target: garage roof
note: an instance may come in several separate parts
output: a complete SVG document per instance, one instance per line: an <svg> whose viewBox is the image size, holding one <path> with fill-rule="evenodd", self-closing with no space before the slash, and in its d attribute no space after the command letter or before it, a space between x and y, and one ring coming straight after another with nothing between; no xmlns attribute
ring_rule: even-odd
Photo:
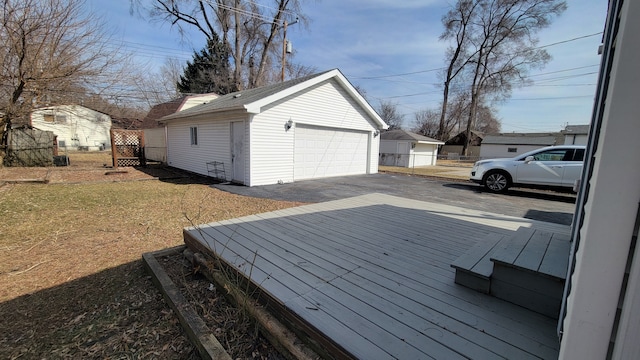
<svg viewBox="0 0 640 360"><path fill-rule="evenodd" d="M391 131L386 131L381 134L381 140L406 140L415 141L420 143L439 144L444 144L444 142L428 137L422 135L407 131L403 130L389 130Z"/></svg>
<svg viewBox="0 0 640 360"><path fill-rule="evenodd" d="M201 114L238 110L256 114L260 113L261 108L265 106L313 86L326 80L333 79L338 82L375 122L379 129L385 129L389 127L380 117L371 106L350 83L338 69L334 69L328 71L262 87L235 92L222 96L207 103L173 114L163 117L158 121L165 122Z"/></svg>

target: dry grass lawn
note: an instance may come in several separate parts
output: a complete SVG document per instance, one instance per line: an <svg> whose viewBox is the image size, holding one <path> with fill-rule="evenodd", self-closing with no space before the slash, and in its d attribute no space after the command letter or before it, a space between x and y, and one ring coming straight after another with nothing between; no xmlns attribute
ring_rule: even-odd
<svg viewBox="0 0 640 360"><path fill-rule="evenodd" d="M129 181L125 177L117 182L90 182L74 181L51 184L0 184L0 358L196 358L179 325L142 269L140 254L182 244L182 228L193 223L198 224L299 205L295 203L243 197L226 193L194 179ZM82 179L82 171L94 171L111 162L107 154L77 153L70 156L74 169L47 169L54 171L76 171L69 178Z"/></svg>

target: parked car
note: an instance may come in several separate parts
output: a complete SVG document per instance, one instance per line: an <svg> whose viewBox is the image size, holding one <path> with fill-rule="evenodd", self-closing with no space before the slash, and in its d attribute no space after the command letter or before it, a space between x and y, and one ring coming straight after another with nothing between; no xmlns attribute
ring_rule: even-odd
<svg viewBox="0 0 640 360"><path fill-rule="evenodd" d="M585 146L566 145L564 146L554 146L542 148L525 153L513 158L501 159L489 159L476 162L472 169L470 179L482 185L491 192L503 192L512 186L519 187L535 187L572 189L577 180L581 178L585 150Z"/></svg>

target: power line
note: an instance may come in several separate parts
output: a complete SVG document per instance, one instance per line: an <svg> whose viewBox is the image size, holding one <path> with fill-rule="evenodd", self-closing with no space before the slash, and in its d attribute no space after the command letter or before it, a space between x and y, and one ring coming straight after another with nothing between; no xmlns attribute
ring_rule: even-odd
<svg viewBox="0 0 640 360"><path fill-rule="evenodd" d="M442 70L447 68L445 67L438 68L424 70L421 70L413 72L394 74L377 76L365 77L353 77L353 79L372 80L383 79L387 78L404 76L437 71ZM560 41L533 48L535 49L540 49L553 46L584 39L602 34L602 32L598 32L590 34L576 37L565 40Z"/></svg>

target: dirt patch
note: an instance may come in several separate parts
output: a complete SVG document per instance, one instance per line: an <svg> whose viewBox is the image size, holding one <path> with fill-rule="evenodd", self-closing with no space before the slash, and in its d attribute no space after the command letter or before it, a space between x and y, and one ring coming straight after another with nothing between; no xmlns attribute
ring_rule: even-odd
<svg viewBox="0 0 640 360"><path fill-rule="evenodd" d="M193 265L180 254L155 258L196 311L233 359L258 359L281 360L285 359L260 333L255 322L246 311L229 302L224 295L224 289L219 289L202 274L194 270Z"/></svg>
<svg viewBox="0 0 640 360"><path fill-rule="evenodd" d="M136 181L134 172L106 175L102 160L76 167L60 168L61 181L47 184L28 183L6 184L0 187L0 320L0 358L146 358L193 359L197 356L175 317L142 268L141 254L183 244L182 227L295 206L301 203L257 199L225 193L198 179L179 178L168 181L154 180L152 175L145 181ZM0 172L0 179L33 177L34 168L2 168ZM114 176L127 177L116 181L105 180Z"/></svg>

